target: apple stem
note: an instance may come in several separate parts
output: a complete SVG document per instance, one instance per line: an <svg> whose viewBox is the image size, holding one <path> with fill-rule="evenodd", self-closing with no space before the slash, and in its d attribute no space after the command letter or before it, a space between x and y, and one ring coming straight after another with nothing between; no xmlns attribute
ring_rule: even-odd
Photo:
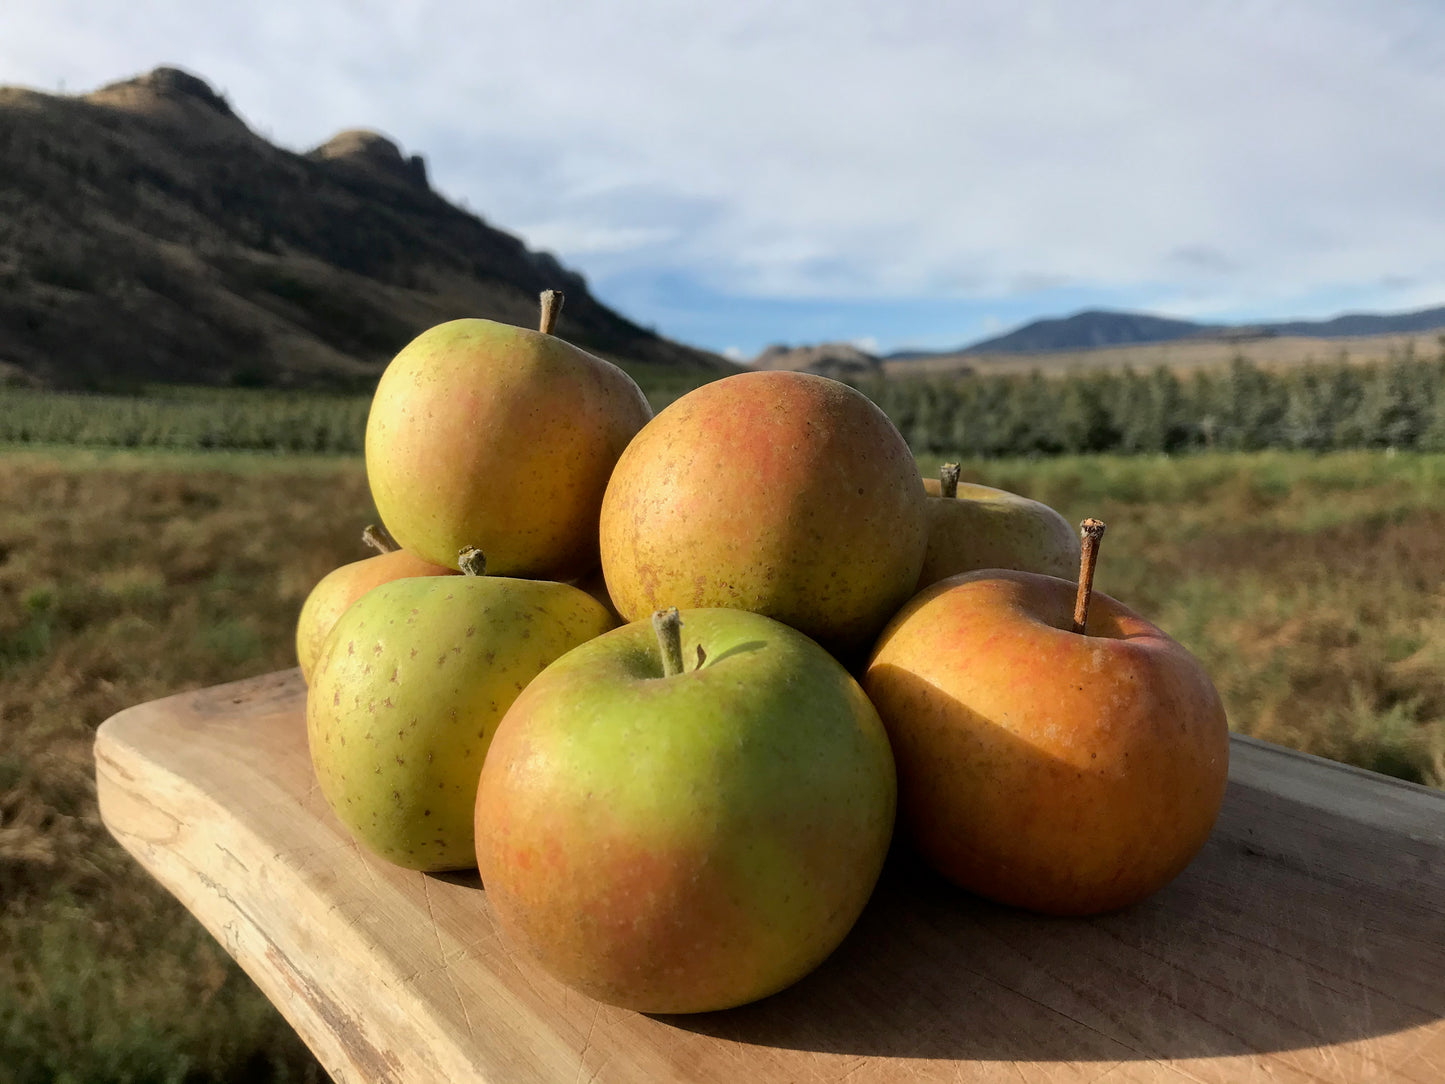
<svg viewBox="0 0 1445 1084"><path fill-rule="evenodd" d="M961 468L959 463L942 463L939 473L941 496L945 498L956 498Z"/></svg>
<svg viewBox="0 0 1445 1084"><path fill-rule="evenodd" d="M540 315L539 330L545 334L552 334L557 320L563 307L564 295L561 291L553 289L541 291L540 300Z"/></svg>
<svg viewBox="0 0 1445 1084"><path fill-rule="evenodd" d="M401 548L381 524L373 524L367 526L362 533L362 541L381 555L395 552Z"/></svg>
<svg viewBox="0 0 1445 1084"><path fill-rule="evenodd" d="M1078 634L1085 634L1093 580L1099 545L1106 528L1105 524L1098 519L1090 518L1081 522L1081 562L1072 631Z"/></svg>
<svg viewBox="0 0 1445 1084"><path fill-rule="evenodd" d="M665 678L683 673L684 667L681 639L682 620L676 607L671 607L665 610L656 611L652 616L652 622L659 644Z"/></svg>
<svg viewBox="0 0 1445 1084"><path fill-rule="evenodd" d="M482 551L475 547L467 546L460 550L458 556L458 567L466 576L485 576L487 566L485 557Z"/></svg>

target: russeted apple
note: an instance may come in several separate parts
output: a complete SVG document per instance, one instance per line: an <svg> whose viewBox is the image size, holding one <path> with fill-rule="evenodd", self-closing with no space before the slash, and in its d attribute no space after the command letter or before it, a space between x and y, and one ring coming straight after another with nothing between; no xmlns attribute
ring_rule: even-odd
<svg viewBox="0 0 1445 1084"><path fill-rule="evenodd" d="M328 634L342 613L359 598L374 587L393 580L423 576L455 575L456 571L423 560L395 545L378 526L369 526L363 533L363 541L377 550L376 555L338 567L322 578L309 593L299 614L296 633L297 658L304 680L308 683L317 658Z"/></svg>
<svg viewBox="0 0 1445 1084"><path fill-rule="evenodd" d="M623 448L652 415L644 395L625 371L550 334L561 295L547 291L540 332L482 319L453 320L424 331L395 357L381 376L369 413L365 442L366 471L377 510L404 548L433 563L453 566L462 546L480 547L495 575L565 580L581 577L597 567L597 518L608 476Z"/></svg>
<svg viewBox="0 0 1445 1084"><path fill-rule="evenodd" d="M865 652L887 620L913 592L926 549L925 495L915 462L901 435L882 411L858 391L842 383L811 374L771 371L740 374L705 385L672 403L639 432L618 461L603 500L600 530L603 569L609 593L624 618L635 621L664 606L736 608L761 613L794 626L845 658Z"/></svg>
<svg viewBox="0 0 1445 1084"><path fill-rule="evenodd" d="M604 576L599 568L588 575L571 583L575 586L585 592L602 604L614 618L617 624L625 623L618 612L607 590Z"/></svg>
<svg viewBox="0 0 1445 1084"><path fill-rule="evenodd" d="M1079 582L1025 572L988 570L948 578L922 591L888 624L875 649L862 682L888 730L898 767L900 829L935 868L961 886L989 899L1045 913L1081 915L1113 910L1143 899L1181 872L1208 837L1222 803L1228 771L1228 726L1218 694L1200 663L1177 641L1109 596L1091 592L1094 554L1102 524L1088 520Z"/></svg>
<svg viewBox="0 0 1445 1084"><path fill-rule="evenodd" d="M543 671L514 702L498 728L476 793L477 860L489 901L504 936L559 980L603 1002L646 1012L679 1013L727 1008L766 996L808 974L850 930L875 885L891 838L897 792L891 751L875 710L843 667L805 635L763 616L732 608L667 612L620 628L572 650Z"/></svg>
<svg viewBox="0 0 1445 1084"><path fill-rule="evenodd" d="M918 590L955 574L987 568L1013 569L1070 578L1080 565L1079 537L1064 517L1046 504L1001 489L959 481L959 464L943 464L938 480L927 479L928 547L918 582Z"/></svg>
<svg viewBox="0 0 1445 1084"><path fill-rule="evenodd" d="M482 555L473 549L459 559L468 576L401 579L374 588L343 613L324 644L307 698L308 745L322 794L339 820L365 848L398 865L430 872L474 866L473 813L478 779L496 726L519 692L546 666L567 651L616 625L601 604L579 589L556 582L485 576Z"/></svg>

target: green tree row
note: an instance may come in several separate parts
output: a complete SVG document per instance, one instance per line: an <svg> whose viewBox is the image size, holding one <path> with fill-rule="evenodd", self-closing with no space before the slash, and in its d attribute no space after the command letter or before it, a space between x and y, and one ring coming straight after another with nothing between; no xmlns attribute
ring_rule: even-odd
<svg viewBox="0 0 1445 1084"><path fill-rule="evenodd" d="M1445 357L1427 362L1404 356L1385 363L1311 365L1278 371L1261 369L1240 358L1224 370L1201 370L1182 377L1168 369L1077 374L1060 377L968 375L946 379L896 379L858 385L888 413L916 453L988 457L1093 453L1176 453L1194 450L1333 449L1386 448L1445 451Z"/></svg>
<svg viewBox="0 0 1445 1084"><path fill-rule="evenodd" d="M989 457L1097 453L1175 453L1204 450L1397 448L1403 450L1445 451L1445 355L1420 361L1408 355L1374 365L1329 364L1265 371L1239 358L1226 369L1197 371L1182 377L1165 368L1046 377L1040 375L886 379L857 384L888 413L917 454ZM361 452L369 400L365 397L241 390L161 389L139 396L80 395L0 388L0 443L355 454ZM656 406L673 397L651 389Z"/></svg>
<svg viewBox="0 0 1445 1084"><path fill-rule="evenodd" d="M370 398L239 390L168 389L151 395L113 396L0 389L0 443L190 450L237 450L288 453L361 453Z"/></svg>

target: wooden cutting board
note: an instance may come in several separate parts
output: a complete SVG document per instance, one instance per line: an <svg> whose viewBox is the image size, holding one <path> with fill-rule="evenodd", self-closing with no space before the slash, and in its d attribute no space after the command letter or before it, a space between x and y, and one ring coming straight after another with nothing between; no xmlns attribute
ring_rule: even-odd
<svg viewBox="0 0 1445 1084"><path fill-rule="evenodd" d="M895 856L857 928L819 971L785 992L742 1009L697 1016L654 1017L606 1007L565 988L510 951L498 934L476 875L430 876L397 869L358 850L327 811L306 753L303 683L290 671L133 707L101 726L95 747L101 816L119 841L205 924L289 1019L337 1081L522 1084L535 1081L911 1084L926 1081L1443 1082L1445 1072L1445 794L1242 738L1233 739L1229 790L1220 822L1203 852L1174 884L1141 905L1101 919L1042 919L978 901Z"/></svg>

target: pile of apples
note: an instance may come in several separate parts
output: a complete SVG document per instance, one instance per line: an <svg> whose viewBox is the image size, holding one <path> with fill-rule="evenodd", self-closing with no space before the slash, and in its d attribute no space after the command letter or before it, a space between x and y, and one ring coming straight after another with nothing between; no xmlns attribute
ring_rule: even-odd
<svg viewBox="0 0 1445 1084"><path fill-rule="evenodd" d="M514 945L563 982L609 1004L662 1013L723 1009L771 994L807 974L842 941L870 897L895 831L947 878L986 898L1051 914L1080 915L1121 908L1158 889L1183 869L1208 836L1223 798L1229 746L1225 714L1210 680L1187 650L1118 602L1089 590L1100 525L1088 520L1085 545L1051 508L999 490L958 484L954 466L931 496L901 435L875 404L845 384L799 372L741 373L698 388L653 417L642 392L622 370L550 334L561 297L548 291L538 332L483 320L453 320L421 334L388 365L374 396L366 436L366 467L375 505L400 549L334 570L308 597L297 630L313 765L329 806L358 841L385 860L425 872L478 867L495 918Z"/></svg>

